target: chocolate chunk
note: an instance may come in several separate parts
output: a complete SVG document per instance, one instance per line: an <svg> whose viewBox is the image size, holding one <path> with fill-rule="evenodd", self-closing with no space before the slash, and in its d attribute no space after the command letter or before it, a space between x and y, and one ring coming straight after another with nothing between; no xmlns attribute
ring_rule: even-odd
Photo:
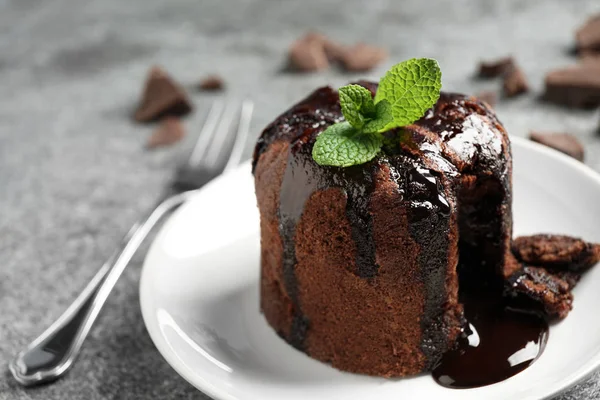
<svg viewBox="0 0 600 400"><path fill-rule="evenodd" d="M159 67L155 66L150 71L147 78L139 106L134 115L135 120L139 122L147 122L157 120L166 116L179 116L187 114L192 110L192 106L187 96L184 91L164 70Z"/></svg>
<svg viewBox="0 0 600 400"><path fill-rule="evenodd" d="M362 43L356 43L358 44L345 49L340 60L342 64L347 71L358 72L368 71L376 66L388 57L388 54L386 50L382 48Z"/></svg>
<svg viewBox="0 0 600 400"><path fill-rule="evenodd" d="M526 92L530 89L524 74L520 68L515 66L509 70L505 72L503 80L503 92L506 97L513 97Z"/></svg>
<svg viewBox="0 0 600 400"><path fill-rule="evenodd" d="M600 244L590 243L578 238L561 235L540 234L536 235L519 237L513 240L512 245L512 251L515 257L520 261L530 265L534 265L556 270L565 271L580 272L590 268L600 260Z"/></svg>
<svg viewBox="0 0 600 400"><path fill-rule="evenodd" d="M548 146L570 156L580 161L584 161L584 149L582 145L576 137L567 133L552 133L530 132L530 139L535 142Z"/></svg>
<svg viewBox="0 0 600 400"><path fill-rule="evenodd" d="M347 71L366 71L371 69L387 58L387 53L384 49L362 43L349 47L344 46L327 38L326 36L314 32L310 32L301 38L295 41L290 48L288 58L288 62L290 69L304 72L324 70L329 67L330 62L339 62Z"/></svg>
<svg viewBox="0 0 600 400"><path fill-rule="evenodd" d="M484 78L492 78L501 76L513 69L515 65L513 57L506 57L497 60L491 61L481 61L479 65L479 69L478 76Z"/></svg>
<svg viewBox="0 0 600 400"><path fill-rule="evenodd" d="M224 83L221 77L214 75L210 75L201 80L198 86L199 90L210 91L218 91L224 89Z"/></svg>
<svg viewBox="0 0 600 400"><path fill-rule="evenodd" d="M512 254L508 254L505 258L502 274L505 280L509 278L523 268L523 263L516 259L516 257Z"/></svg>
<svg viewBox="0 0 600 400"><path fill-rule="evenodd" d="M289 49L288 58L289 67L293 70L308 72L323 70L329 68L329 63L327 53L325 49L325 44L326 40L324 36L317 33L311 32L294 42ZM329 52L333 51L332 47Z"/></svg>
<svg viewBox="0 0 600 400"><path fill-rule="evenodd" d="M543 97L546 101L571 107L584 108L594 108L600 105L600 62L591 61L583 62L577 65L562 69L552 71L546 75L545 82L545 93Z"/></svg>
<svg viewBox="0 0 600 400"><path fill-rule="evenodd" d="M565 281L569 286L569 290L571 290L576 286L580 279L582 275L580 273L569 271L552 271L551 273L557 277Z"/></svg>
<svg viewBox="0 0 600 400"><path fill-rule="evenodd" d="M570 291L571 285L566 281L555 275L550 273L543 268L528 266L523 266L523 268L512 274L506 282L505 294L513 298L530 300L541 305L545 313L550 317L565 318L572 308L573 295Z"/></svg>
<svg viewBox="0 0 600 400"><path fill-rule="evenodd" d="M489 91L483 91L476 95L476 97L485 102L491 107L494 107L496 104L497 96L495 92Z"/></svg>
<svg viewBox="0 0 600 400"><path fill-rule="evenodd" d="M339 43L333 41L322 35L322 41L323 47L328 58L332 62L337 62L341 61L347 49L347 47Z"/></svg>
<svg viewBox="0 0 600 400"><path fill-rule="evenodd" d="M600 52L600 13L588 19L584 25L576 31L576 41L577 47L579 51L592 50Z"/></svg>
<svg viewBox="0 0 600 400"><path fill-rule="evenodd" d="M578 53L578 56L580 61L585 63L589 62L594 63L600 63L600 51L584 50L583 50Z"/></svg>
<svg viewBox="0 0 600 400"><path fill-rule="evenodd" d="M181 140L185 134L184 126L178 118L168 117L163 119L160 124L150 137L147 143L147 148L152 149L158 147L167 146L175 143Z"/></svg>

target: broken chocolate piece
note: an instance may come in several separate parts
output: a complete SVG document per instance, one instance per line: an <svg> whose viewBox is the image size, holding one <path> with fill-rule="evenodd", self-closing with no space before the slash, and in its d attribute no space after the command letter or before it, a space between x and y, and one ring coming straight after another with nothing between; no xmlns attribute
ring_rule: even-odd
<svg viewBox="0 0 600 400"><path fill-rule="evenodd" d="M535 142L545 145L570 156L580 161L584 161L584 149L582 145L576 137L567 133L551 133L533 132L530 132L530 139Z"/></svg>
<svg viewBox="0 0 600 400"><path fill-rule="evenodd" d="M515 66L504 73L503 90L505 97L513 97L526 92L530 89L524 74L520 68Z"/></svg>
<svg viewBox="0 0 600 400"><path fill-rule="evenodd" d="M320 33L310 32L301 38L295 41L290 48L288 58L288 62L290 69L305 72L322 70L328 68L330 62L339 62L347 71L366 71L371 69L387 58L387 53L384 49L362 43L358 43L354 46L348 47L342 45L329 39Z"/></svg>
<svg viewBox="0 0 600 400"><path fill-rule="evenodd" d="M496 60L487 62L482 60L479 65L479 69L478 76L484 78L491 78L498 77L504 74L513 69L515 65L513 57L506 57Z"/></svg>
<svg viewBox="0 0 600 400"><path fill-rule="evenodd" d="M210 75L205 78L199 83L198 87L200 90L209 91L215 91L222 90L224 87L224 83L221 77L220 77L216 75Z"/></svg>
<svg viewBox="0 0 600 400"><path fill-rule="evenodd" d="M565 281L569 286L569 290L572 290L577 284L581 278L582 274L580 273L573 272L569 271L552 271L551 274Z"/></svg>
<svg viewBox="0 0 600 400"><path fill-rule="evenodd" d="M291 69L299 71L309 72L323 70L329 68L329 63L327 53L325 47L325 37L317 33L311 32L298 39L290 46L288 57L288 62ZM333 51L332 47L329 51Z"/></svg>
<svg viewBox="0 0 600 400"><path fill-rule="evenodd" d="M178 118L168 117L163 119L160 124L150 137L147 143L147 148L152 149L158 147L167 146L175 143L181 140L185 134L184 126Z"/></svg>
<svg viewBox="0 0 600 400"><path fill-rule="evenodd" d="M157 120L166 116L179 116L187 114L192 110L192 106L185 92L162 68L155 66L150 71L147 78L139 106L134 115L135 120L141 122L147 122Z"/></svg>
<svg viewBox="0 0 600 400"><path fill-rule="evenodd" d="M347 49L344 45L333 41L324 36L322 36L323 47L327 56L329 60L333 62L337 62L341 61Z"/></svg>
<svg viewBox="0 0 600 400"><path fill-rule="evenodd" d="M550 317L565 318L572 308L573 295L570 291L571 285L566 281L557 276L550 273L543 268L529 266L526 266L509 277L505 290L505 294L513 298L522 299L524 298L540 304L545 312Z"/></svg>
<svg viewBox="0 0 600 400"><path fill-rule="evenodd" d="M600 51L583 50L578 53L579 61L584 62L600 63Z"/></svg>
<svg viewBox="0 0 600 400"><path fill-rule="evenodd" d="M600 14L589 18L583 26L577 30L576 35L576 41L578 51L591 50L600 52Z"/></svg>
<svg viewBox="0 0 600 400"><path fill-rule="evenodd" d="M345 49L340 60L347 71L358 72L368 71L379 64L389 56L385 49L378 47L362 43L356 43L358 44Z"/></svg>
<svg viewBox="0 0 600 400"><path fill-rule="evenodd" d="M545 93L543 97L546 101L571 107L584 108L594 108L600 105L600 62L586 61L574 66L562 69L552 71L546 75L545 82Z"/></svg>
<svg viewBox="0 0 600 400"><path fill-rule="evenodd" d="M476 95L476 97L485 102L491 107L493 108L496 104L497 96L495 92L489 91L483 91Z"/></svg>
<svg viewBox="0 0 600 400"><path fill-rule="evenodd" d="M540 266L556 270L578 272L585 271L600 261L600 244L590 243L578 238L561 235L540 234L536 235L519 237L513 240L512 245L512 251L515 257L520 261L530 265Z"/></svg>

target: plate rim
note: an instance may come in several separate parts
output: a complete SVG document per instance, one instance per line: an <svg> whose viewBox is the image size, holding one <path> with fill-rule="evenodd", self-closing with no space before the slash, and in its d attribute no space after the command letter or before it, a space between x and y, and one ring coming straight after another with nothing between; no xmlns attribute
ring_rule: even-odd
<svg viewBox="0 0 600 400"><path fill-rule="evenodd" d="M181 365L176 356L170 349L159 332L155 330L150 321L154 319L151 315L150 305L151 300L145 300L145 295L148 277L149 261L157 250L159 241L169 227L175 216L185 211L186 206L194 202L201 193L197 193L189 198L187 202L172 214L168 218L159 229L146 254L143 261L139 286L139 299L143 322L148 333L154 345L170 367L190 384L202 393L216 400L243 400L224 391L200 376L191 374ZM509 135L511 147L515 144L536 152L541 153L559 162L567 164L579 172L594 180L600 187L600 174L589 166L557 150L521 137ZM562 387L551 387L549 392L540 393L539 400L547 399L559 395L587 378L600 368L600 352L582 367L581 373L572 374ZM227 173L219 176L200 189L205 190L226 177L231 173ZM234 173L247 167L250 161L247 160L230 172Z"/></svg>

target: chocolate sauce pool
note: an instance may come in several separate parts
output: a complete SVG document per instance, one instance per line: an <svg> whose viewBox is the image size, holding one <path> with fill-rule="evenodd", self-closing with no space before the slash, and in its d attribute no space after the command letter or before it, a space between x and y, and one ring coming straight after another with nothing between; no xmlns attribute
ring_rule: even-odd
<svg viewBox="0 0 600 400"><path fill-rule="evenodd" d="M451 388L472 388L488 385L502 381L524 370L536 360L542 352L548 339L548 324L542 316L534 313L521 311L502 304L494 304L478 300L464 302L465 313L469 326L457 349L446 353L436 368L432 371L432 375L437 383L443 386Z"/></svg>

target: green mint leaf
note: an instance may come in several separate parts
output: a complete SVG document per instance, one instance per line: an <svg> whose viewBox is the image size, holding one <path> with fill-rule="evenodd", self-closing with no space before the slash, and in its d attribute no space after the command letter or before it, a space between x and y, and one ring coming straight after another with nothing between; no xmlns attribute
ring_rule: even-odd
<svg viewBox="0 0 600 400"><path fill-rule="evenodd" d="M392 108L391 104L386 100L382 100L375 105L375 116L371 119L365 122L361 130L365 133L372 133L385 131L388 127L393 121Z"/></svg>
<svg viewBox="0 0 600 400"><path fill-rule="evenodd" d="M375 113L375 108L373 98L371 92L367 89L359 85L352 84L339 88L339 95L342 113L347 121L354 127L358 129L362 128L366 119Z"/></svg>
<svg viewBox="0 0 600 400"><path fill-rule="evenodd" d="M407 60L392 67L380 81L375 98L375 104L385 99L390 102L393 116L393 126L404 126L412 123L422 117L428 109L436 103L440 95L441 83L441 73L438 62L433 59L422 58Z"/></svg>
<svg viewBox="0 0 600 400"><path fill-rule="evenodd" d="M354 128L347 121L330 126L318 136L314 145L312 153L313 158L318 164L331 166L344 167L361 164L369 161L375 157L381 149L383 142L382 135L378 134L366 134Z"/></svg>

